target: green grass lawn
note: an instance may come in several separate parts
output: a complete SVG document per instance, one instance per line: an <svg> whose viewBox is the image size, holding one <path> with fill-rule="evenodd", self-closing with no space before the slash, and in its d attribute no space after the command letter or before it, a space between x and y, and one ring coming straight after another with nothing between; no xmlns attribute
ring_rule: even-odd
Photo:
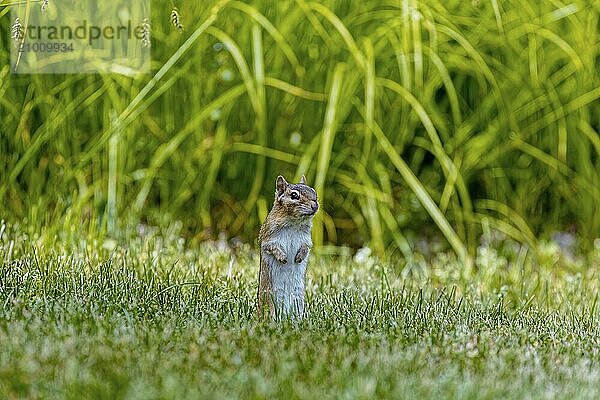
<svg viewBox="0 0 600 400"><path fill-rule="evenodd" d="M1 398L267 398L364 398L383 397L410 398L597 398L600 394L599 332L597 302L599 250L569 264L546 254L547 264L536 262L544 257L524 256L521 249L513 259L505 246L482 249L473 269L467 277L450 255L442 253L421 266L408 266L403 262L381 262L368 256L358 260L345 255L314 255L309 265L309 318L295 325L257 322L254 309L258 257L250 246L245 245L233 250L217 242L189 249L174 231L161 232L145 229L144 236L132 235L120 243L89 236L78 237L77 226L56 232L27 233L8 227L0 237L0 388Z"/></svg>

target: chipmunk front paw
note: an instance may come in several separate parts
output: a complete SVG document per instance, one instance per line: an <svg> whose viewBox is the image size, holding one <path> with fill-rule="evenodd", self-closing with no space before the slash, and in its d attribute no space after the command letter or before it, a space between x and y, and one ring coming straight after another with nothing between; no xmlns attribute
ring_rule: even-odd
<svg viewBox="0 0 600 400"><path fill-rule="evenodd" d="M278 251L280 252L274 252L274 256L277 261L283 264L286 264L288 261L287 255L282 251Z"/></svg>
<svg viewBox="0 0 600 400"><path fill-rule="evenodd" d="M283 249L281 249L277 244L270 242L272 243L267 243L263 246L263 250L268 254L272 255L278 263L286 264L288 260L286 254Z"/></svg>
<svg viewBox="0 0 600 400"><path fill-rule="evenodd" d="M307 256L310 249L306 244L302 245L295 256L295 260L294 258L295 263L299 263L303 261Z"/></svg>

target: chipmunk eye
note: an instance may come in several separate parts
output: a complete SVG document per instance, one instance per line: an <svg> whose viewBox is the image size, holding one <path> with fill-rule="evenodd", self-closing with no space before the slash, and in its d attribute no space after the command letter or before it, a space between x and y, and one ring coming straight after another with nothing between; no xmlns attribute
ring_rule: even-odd
<svg viewBox="0 0 600 400"><path fill-rule="evenodd" d="M300 198L300 196L298 192L294 191L292 191L290 196L292 200L299 200Z"/></svg>

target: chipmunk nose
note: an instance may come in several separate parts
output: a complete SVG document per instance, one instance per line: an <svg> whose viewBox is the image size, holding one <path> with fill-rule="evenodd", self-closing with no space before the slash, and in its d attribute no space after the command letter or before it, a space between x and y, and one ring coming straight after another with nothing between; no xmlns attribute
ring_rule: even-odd
<svg viewBox="0 0 600 400"><path fill-rule="evenodd" d="M318 201L312 201L311 206L312 209L315 213L318 210L319 206L319 205Z"/></svg>

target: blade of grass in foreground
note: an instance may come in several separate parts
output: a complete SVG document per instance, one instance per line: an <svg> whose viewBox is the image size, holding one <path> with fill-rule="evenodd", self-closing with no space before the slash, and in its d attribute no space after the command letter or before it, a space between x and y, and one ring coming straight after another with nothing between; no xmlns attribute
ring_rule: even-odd
<svg viewBox="0 0 600 400"><path fill-rule="evenodd" d="M255 94L256 99L255 112L255 126L257 133L257 141L259 145L266 146L267 142L267 114L265 84L265 71L262 32L261 27L257 24L253 24L252 29L252 53L254 64L253 68L254 72L252 79L256 91ZM239 213L231 228L233 232L237 232L242 226L255 205L260 193L264 179L266 164L266 157L261 154L256 156L256 164L254 178L249 192L243 206L244 213Z"/></svg>
<svg viewBox="0 0 600 400"><path fill-rule="evenodd" d="M321 203L325 201L324 185L331 156L333 141L336 130L336 116L338 104L342 86L342 82L346 66L342 63L338 63L335 67L330 95L326 111L323 130L321 134L321 141L317 163L317 171L314 185ZM316 217L314 223L315 227L314 231L315 237L315 243L320 246L323 242L323 223L321 217Z"/></svg>
<svg viewBox="0 0 600 400"><path fill-rule="evenodd" d="M470 262L466 247L428 193L423 185L414 174L408 165L396 151L378 124L374 121L373 126L373 132L379 144L390 160L394 165L405 181L419 200L448 241L461 261L464 262L466 267L470 267ZM358 107L358 111L364 115L363 107Z"/></svg>

